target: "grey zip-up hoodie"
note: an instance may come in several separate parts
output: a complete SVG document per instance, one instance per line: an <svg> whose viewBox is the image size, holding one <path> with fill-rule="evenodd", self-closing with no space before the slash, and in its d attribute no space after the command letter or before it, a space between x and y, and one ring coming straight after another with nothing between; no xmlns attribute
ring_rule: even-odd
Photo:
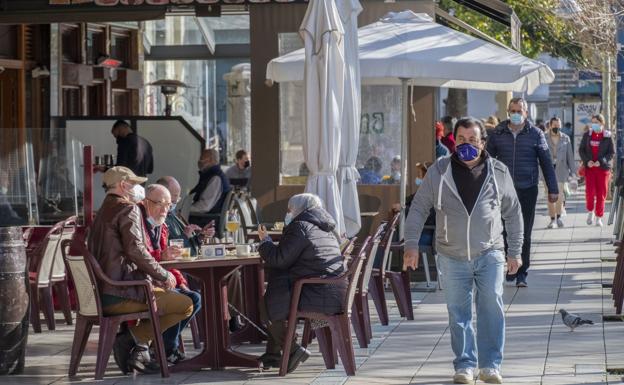
<svg viewBox="0 0 624 385"><path fill-rule="evenodd" d="M520 258L523 240L523 220L521 210L512 179L506 166L501 162L490 157L486 159L488 173L471 214L469 215L461 199L452 175L451 158L447 156L439 159L429 168L423 181L414 198L406 221L405 236L405 249L417 249L422 230L431 208L436 210L436 251L443 255L463 260L471 260L491 250L504 250L503 229L503 219L507 228L508 256Z"/></svg>

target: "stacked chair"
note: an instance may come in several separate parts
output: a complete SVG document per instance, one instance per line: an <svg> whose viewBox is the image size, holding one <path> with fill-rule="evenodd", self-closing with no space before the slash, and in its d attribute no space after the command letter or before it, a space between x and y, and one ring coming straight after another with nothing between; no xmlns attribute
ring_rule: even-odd
<svg viewBox="0 0 624 385"><path fill-rule="evenodd" d="M67 278L60 247L61 242L73 238L77 218L73 216L54 225L48 232L41 243L30 257L32 260L30 265L29 280L31 294L30 309L30 319L35 333L41 333L40 311L43 311L48 330L55 330L55 325L53 295L53 290L56 291L57 298L62 308L66 323L71 326L72 319Z"/></svg>

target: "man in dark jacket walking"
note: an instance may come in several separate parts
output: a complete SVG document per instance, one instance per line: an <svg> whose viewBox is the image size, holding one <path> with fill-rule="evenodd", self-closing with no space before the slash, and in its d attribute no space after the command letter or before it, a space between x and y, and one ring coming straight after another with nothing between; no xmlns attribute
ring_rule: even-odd
<svg viewBox="0 0 624 385"><path fill-rule="evenodd" d="M117 156L116 165L126 167L133 171L138 176L144 177L153 172L153 157L151 144L144 138L134 133L126 121L119 120L112 126L111 134L116 138L117 144Z"/></svg>
<svg viewBox="0 0 624 385"><path fill-rule="evenodd" d="M554 168L552 164L550 152L543 132L534 126L527 120L528 106L524 98L513 98L510 102L508 108L509 119L500 123L488 138L487 145L487 152L493 157L501 161L509 168L521 207L524 221L524 240L522 250L522 266L516 275L506 275L507 283L515 280L518 287L527 287L527 272L530 265L531 233L534 221L538 189L539 174L538 163L542 170L548 190L548 201L554 204L557 200L559 192Z"/></svg>

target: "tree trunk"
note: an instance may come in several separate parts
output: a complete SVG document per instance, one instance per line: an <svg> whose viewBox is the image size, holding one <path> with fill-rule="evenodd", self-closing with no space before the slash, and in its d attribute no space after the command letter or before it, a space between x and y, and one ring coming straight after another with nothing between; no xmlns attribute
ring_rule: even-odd
<svg viewBox="0 0 624 385"><path fill-rule="evenodd" d="M445 101L446 109L446 115L458 118L462 117L467 116L467 89L461 89L449 88L447 97Z"/></svg>

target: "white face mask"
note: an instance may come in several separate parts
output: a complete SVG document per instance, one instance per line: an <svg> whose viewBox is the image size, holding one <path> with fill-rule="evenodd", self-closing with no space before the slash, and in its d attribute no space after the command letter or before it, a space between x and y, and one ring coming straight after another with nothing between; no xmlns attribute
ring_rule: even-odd
<svg viewBox="0 0 624 385"><path fill-rule="evenodd" d="M132 186L132 187L128 192L128 197L133 203L137 203L145 199L145 191L144 187L139 184L136 184Z"/></svg>

